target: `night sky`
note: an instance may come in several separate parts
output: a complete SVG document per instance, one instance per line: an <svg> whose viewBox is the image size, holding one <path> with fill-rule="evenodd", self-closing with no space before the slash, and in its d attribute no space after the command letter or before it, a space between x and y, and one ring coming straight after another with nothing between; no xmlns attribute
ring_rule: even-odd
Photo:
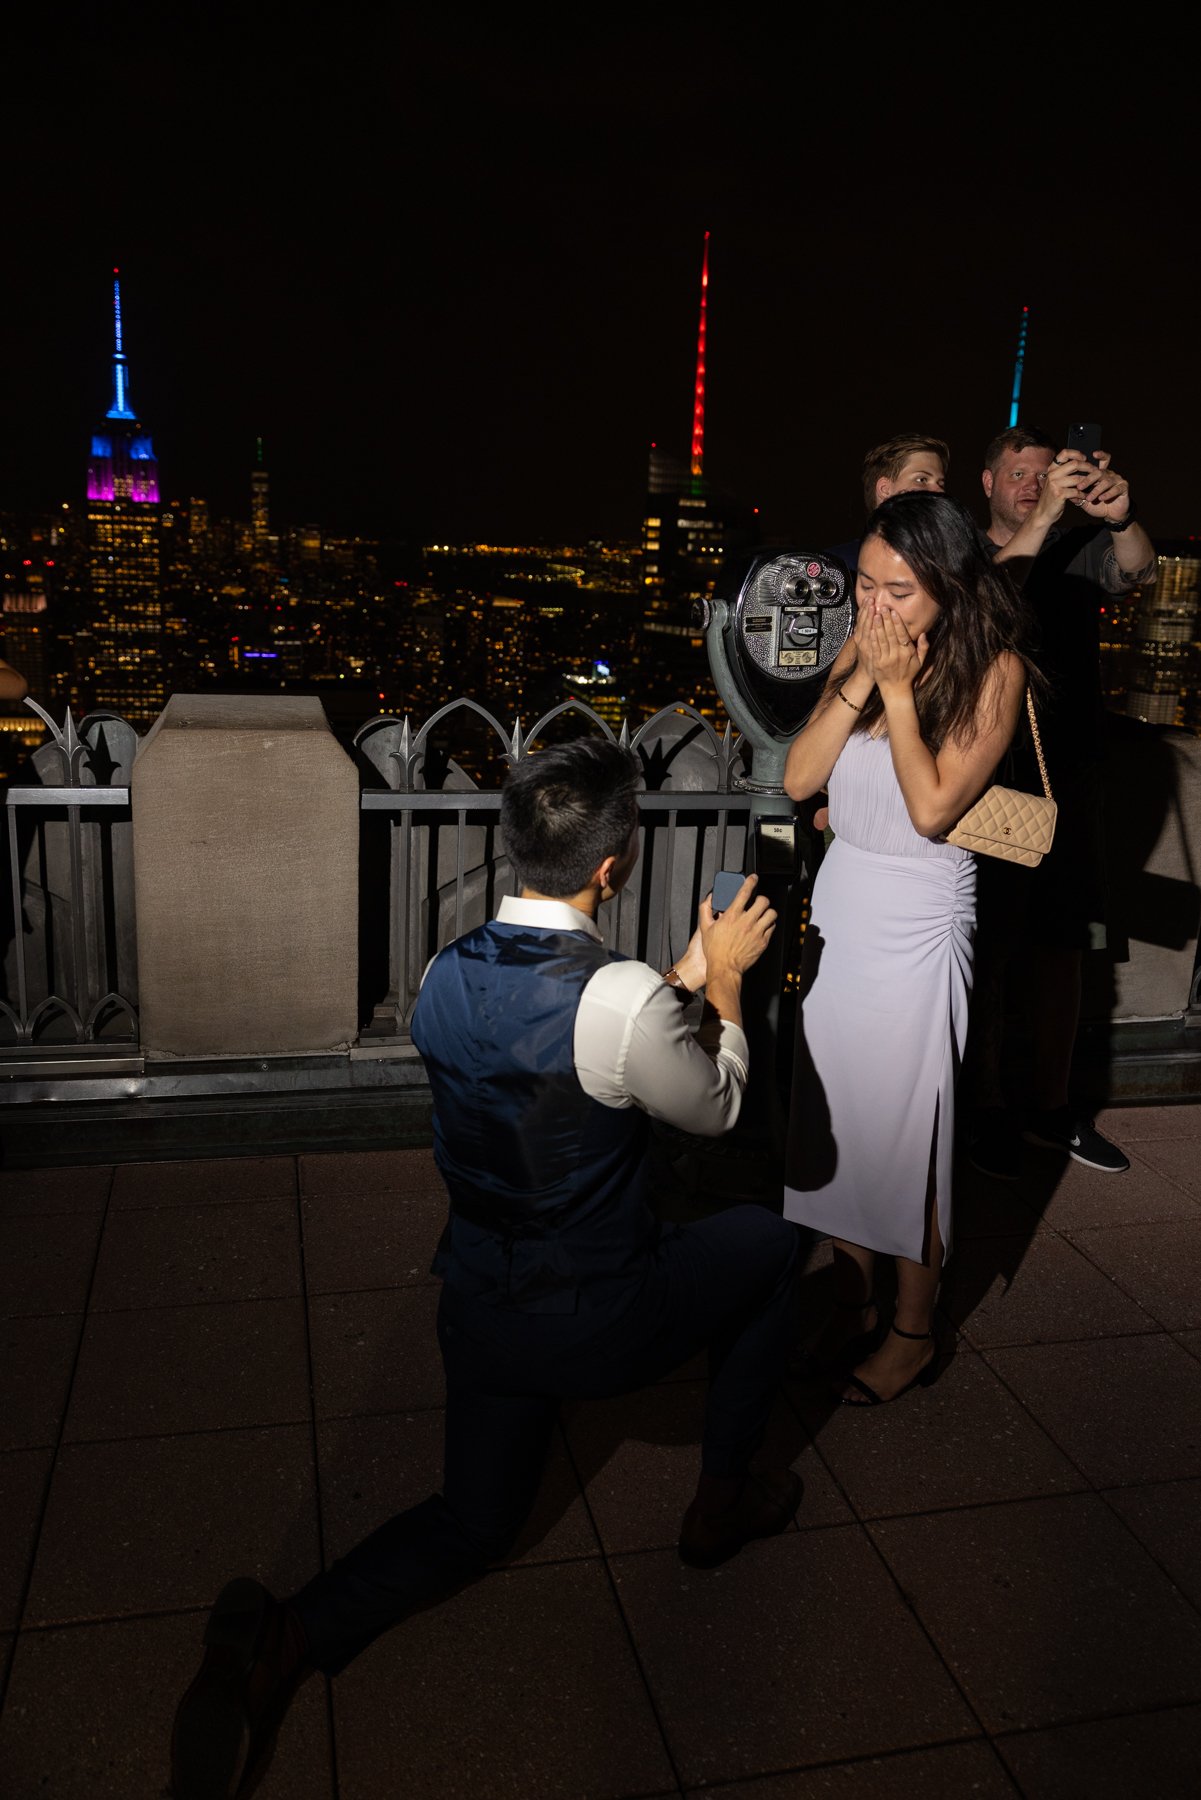
<svg viewBox="0 0 1201 1800"><path fill-rule="evenodd" d="M715 27L695 8L641 9L637 25L594 12L446 7L416 26L396 8L346 7L311 27L300 8L114 8L84 23L68 8L11 54L5 94L8 418L0 458L0 509L81 498L89 431L109 403L110 269L120 263L133 404L154 435L165 497L206 496L216 511L244 516L255 435L266 438L275 524L311 521L406 541L637 536L650 441L687 455L702 233L712 231L706 474L756 505L775 541L831 542L857 529L862 451L897 430L930 430L952 444L951 491L977 507L982 446L1005 423L1021 305L1032 308L1021 417L1061 433L1071 419L1096 419L1154 534L1201 532L1196 423L1197 37L1144 42L1130 17L960 9L955 27L921 14L877 24L875 9L836 9L846 24L784 31L765 7Z"/></svg>

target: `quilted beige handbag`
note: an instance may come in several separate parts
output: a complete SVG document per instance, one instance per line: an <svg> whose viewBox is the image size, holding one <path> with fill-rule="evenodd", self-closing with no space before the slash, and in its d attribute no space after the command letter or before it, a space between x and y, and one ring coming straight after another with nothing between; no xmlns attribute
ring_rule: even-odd
<svg viewBox="0 0 1201 1800"><path fill-rule="evenodd" d="M946 835L946 841L979 854L994 856L1029 867L1036 867L1053 844L1058 808L1052 796L1031 694L1027 687L1026 701L1032 736L1044 790L1043 796L997 785L991 786Z"/></svg>

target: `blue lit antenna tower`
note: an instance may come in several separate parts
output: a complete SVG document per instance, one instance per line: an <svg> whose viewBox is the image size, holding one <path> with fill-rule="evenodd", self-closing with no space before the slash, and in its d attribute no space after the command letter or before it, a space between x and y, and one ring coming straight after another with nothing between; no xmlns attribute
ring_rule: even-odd
<svg viewBox="0 0 1201 1800"><path fill-rule="evenodd" d="M1019 417L1019 403L1029 320L1029 306L1023 306L1022 311L1014 373L1008 427L1017 426Z"/></svg>
<svg viewBox="0 0 1201 1800"><path fill-rule="evenodd" d="M87 588L84 617L76 637L73 694L78 704L117 712L137 726L151 723L166 698L161 581L161 526L158 468L151 436L131 407L128 365L123 346L123 326L119 269L113 268L112 403L91 436L87 476Z"/></svg>

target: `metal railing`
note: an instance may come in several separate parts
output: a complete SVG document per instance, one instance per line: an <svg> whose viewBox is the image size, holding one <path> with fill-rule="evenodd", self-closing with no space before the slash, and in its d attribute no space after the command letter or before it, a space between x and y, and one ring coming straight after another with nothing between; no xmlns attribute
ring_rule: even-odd
<svg viewBox="0 0 1201 1800"><path fill-rule="evenodd" d="M435 729L464 710L482 718L506 767L514 766L557 720L573 713L640 756L649 786L639 797L643 851L631 880L601 920L609 947L666 966L687 942L705 886L728 859L741 868L749 796L737 787L740 741L719 733L695 709L682 705L660 709L631 736L626 725L618 736L595 712L573 699L551 710L526 732L518 721L510 732L478 702L460 699L440 709L414 734L408 720L385 716L371 720L355 737L360 756L386 778L387 786L365 788L361 803L365 816L385 815L391 823L389 964L387 993L363 1036L406 1035L425 965L441 946L494 914L501 895L514 890L511 869L492 837L500 809L500 789L482 790L466 785L429 790L422 785Z"/></svg>
<svg viewBox="0 0 1201 1800"><path fill-rule="evenodd" d="M356 732L352 748L361 772L360 951L364 974L359 1052L405 1043L424 967L441 946L493 914L514 879L496 837L500 787L479 787L442 744L456 726L479 721L503 768L510 767L573 713L580 725L628 745L642 760L648 790L640 795L643 853L634 876L602 923L610 947L666 966L686 945L700 900L717 868L742 865L749 796L738 788L741 744L686 705L663 708L631 735L626 725L619 734L582 702L567 700L524 731L519 720L510 730L478 702L461 698L441 708L415 731L407 718L378 715ZM71 1073L139 1066L136 934L130 777L138 740L132 726L112 713L91 714L77 726L68 710L61 728L32 700L49 738L30 760L37 782L11 786L7 795L10 917L0 1015L0 1072L47 1068Z"/></svg>

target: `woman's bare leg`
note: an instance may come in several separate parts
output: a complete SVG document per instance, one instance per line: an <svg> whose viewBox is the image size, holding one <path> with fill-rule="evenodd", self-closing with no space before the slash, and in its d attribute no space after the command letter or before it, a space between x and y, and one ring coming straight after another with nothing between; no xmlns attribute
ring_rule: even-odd
<svg viewBox="0 0 1201 1800"><path fill-rule="evenodd" d="M878 1350L853 1372L885 1402L902 1391L934 1357L937 1349L932 1335L934 1307L940 1282L943 1254L936 1205L930 1205L930 1261L924 1264L900 1257L896 1258L897 1280L897 1300L894 1324L898 1329L889 1331ZM870 1404L865 1397L850 1385L842 1390L850 1403ZM898 1335L898 1331L917 1335L910 1337Z"/></svg>

